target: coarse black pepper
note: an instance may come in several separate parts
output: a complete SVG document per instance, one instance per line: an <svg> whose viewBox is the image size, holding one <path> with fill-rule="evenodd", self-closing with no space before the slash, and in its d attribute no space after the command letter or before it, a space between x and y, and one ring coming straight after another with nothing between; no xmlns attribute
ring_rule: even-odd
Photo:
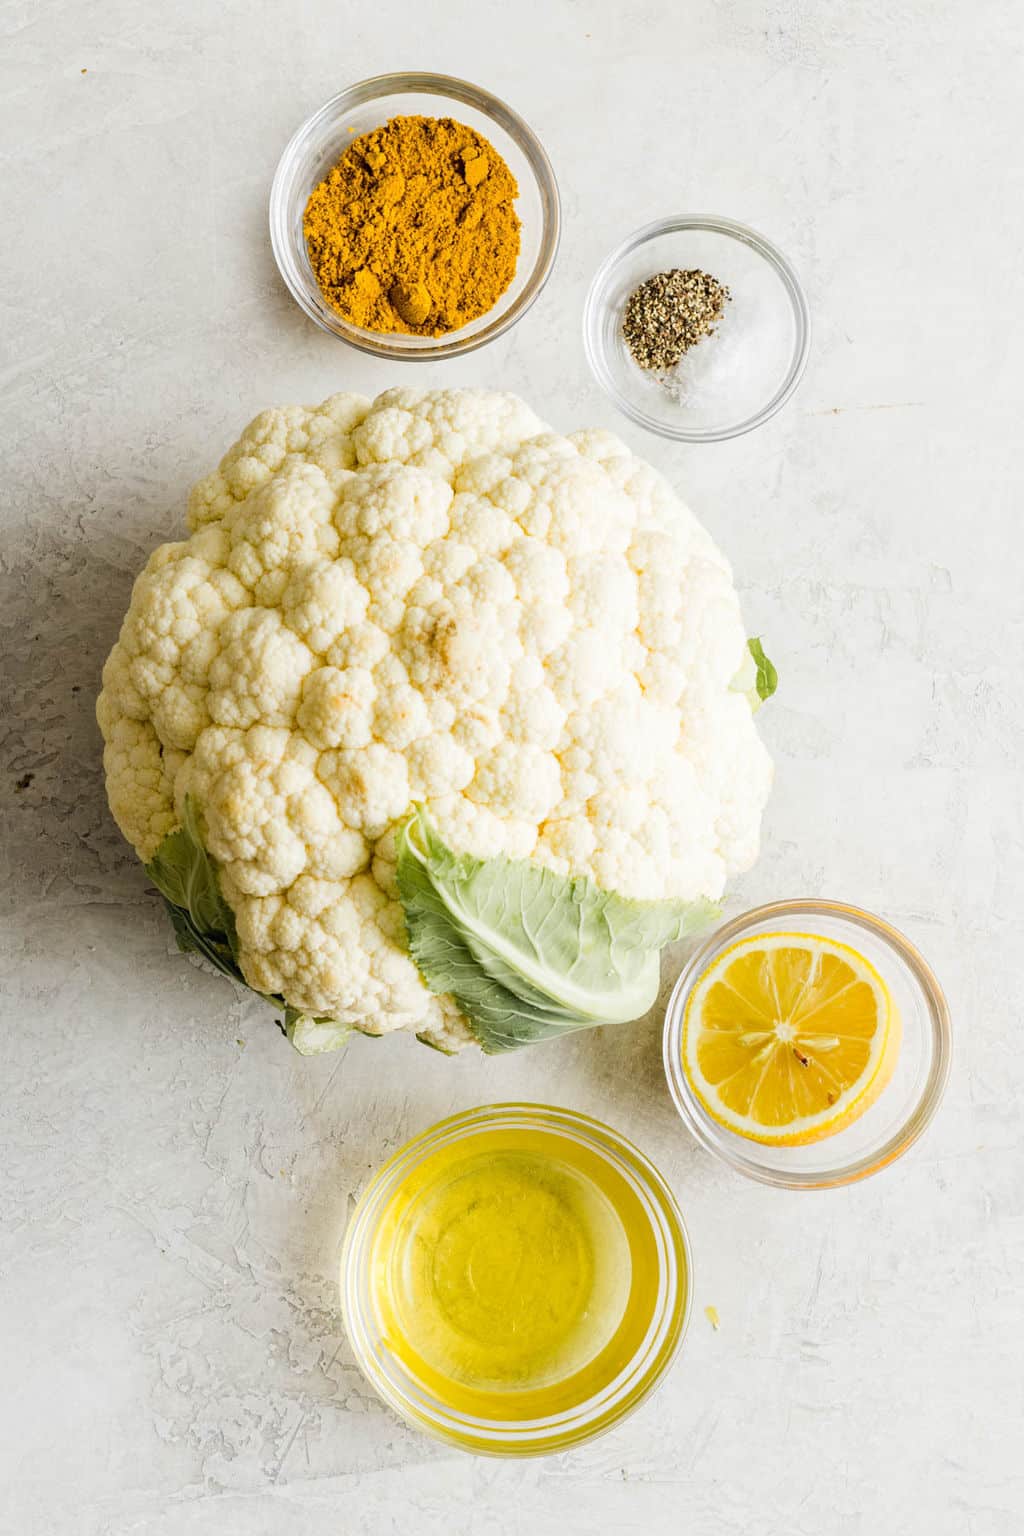
<svg viewBox="0 0 1024 1536"><path fill-rule="evenodd" d="M624 339L635 362L647 371L664 372L674 367L685 353L702 338L712 333L723 314L726 301L730 298L729 289L707 273L696 269L674 269L652 275L631 292L625 306L622 330Z"/></svg>

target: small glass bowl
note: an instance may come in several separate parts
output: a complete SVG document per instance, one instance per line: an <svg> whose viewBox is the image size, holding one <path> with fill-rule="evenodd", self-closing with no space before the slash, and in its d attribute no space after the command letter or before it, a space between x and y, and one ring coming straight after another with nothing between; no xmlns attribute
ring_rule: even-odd
<svg viewBox="0 0 1024 1536"><path fill-rule="evenodd" d="M797 275L784 255L762 235L739 223L724 218L679 216L659 220L633 233L605 260L593 279L585 304L583 325L585 351L594 377L620 410L634 422L665 437L686 442L718 441L742 435L770 419L792 395L806 367L810 341L810 320L806 299ZM731 296L714 334L701 340L684 356L672 389L633 360L621 332L625 304L633 290L649 276L675 268L705 270L729 288Z"/></svg>
<svg viewBox="0 0 1024 1536"><path fill-rule="evenodd" d="M559 243L560 207L556 180L542 145L527 124L505 103L472 84L447 76L427 73L396 73L372 78L349 87L328 101L297 130L281 157L272 185L269 215L272 247L281 274L295 301L315 323L364 352L390 359L432 361L468 352L502 335L524 315L541 292L551 270ZM475 321L441 338L371 332L349 323L325 302L310 265L303 232L303 214L310 193L339 159L354 137L380 126L395 115L453 116L483 134L504 158L520 186L516 207L521 223L521 248L514 279L494 307Z"/></svg>
<svg viewBox="0 0 1024 1536"><path fill-rule="evenodd" d="M715 932L690 958L675 985L668 1004L664 1032L664 1066L671 1094L684 1123L706 1149L748 1177L778 1187L797 1190L831 1188L855 1182L881 1170L908 1150L931 1122L944 1092L951 1065L952 1042L950 1017L945 997L930 967L912 944L886 921L856 907L826 899L786 900L755 908ZM811 932L845 943L867 957L886 980L903 1025L900 1051L893 1078L870 1107L850 1125L830 1137L804 1147L774 1147L754 1142L719 1125L707 1112L691 1088L683 1069L682 1040L685 1009L690 992L710 964L728 947L752 935L779 931Z"/></svg>
<svg viewBox="0 0 1024 1536"><path fill-rule="evenodd" d="M341 1296L343 1316L357 1364L383 1400L414 1427L472 1453L519 1457L552 1453L587 1441L618 1424L656 1388L679 1350L689 1320L693 1288L690 1242L674 1197L656 1168L630 1143L603 1123L572 1111L529 1103L508 1103L474 1109L438 1123L405 1145L374 1175L358 1203L347 1228L341 1260ZM389 1349L374 1307L372 1260L375 1230L395 1190L422 1161L453 1142L496 1130L509 1133L538 1132L573 1141L587 1157L599 1159L640 1204L656 1255L656 1293L650 1297L650 1318L645 1335L629 1362L587 1399L543 1418L483 1418L448 1406Z"/></svg>

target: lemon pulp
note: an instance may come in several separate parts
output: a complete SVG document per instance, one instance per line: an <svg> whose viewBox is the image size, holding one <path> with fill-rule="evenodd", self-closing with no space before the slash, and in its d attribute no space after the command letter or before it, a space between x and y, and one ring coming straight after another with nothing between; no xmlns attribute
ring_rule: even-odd
<svg viewBox="0 0 1024 1536"><path fill-rule="evenodd" d="M506 1419L554 1412L583 1401L622 1370L642 1340L657 1297L657 1254L644 1209L626 1180L589 1149L555 1132L512 1128L480 1132L431 1152L395 1189L379 1219L372 1242L373 1304L383 1341L399 1362L450 1407Z"/></svg>
<svg viewBox="0 0 1024 1536"><path fill-rule="evenodd" d="M747 1138L784 1146L817 1141L847 1126L872 1104L894 1070L900 1039L899 1019L884 979L865 957L849 946L818 934L762 933L740 941L719 955L700 977L687 1002L683 1035L683 1065L694 1092L715 1120Z"/></svg>

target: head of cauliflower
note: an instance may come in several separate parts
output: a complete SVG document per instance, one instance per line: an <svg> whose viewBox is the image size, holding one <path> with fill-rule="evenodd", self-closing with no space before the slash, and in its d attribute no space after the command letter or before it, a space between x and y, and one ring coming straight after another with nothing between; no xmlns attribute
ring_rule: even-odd
<svg viewBox="0 0 1024 1536"><path fill-rule="evenodd" d="M158 547L136 582L119 638L106 663L98 706L110 809L143 861L179 823L190 796L237 925L240 967L252 988L374 1034L408 1027L447 1049L469 1038L456 1006L427 990L409 953L395 878L395 830L418 801L451 847L484 858L503 853L642 899L718 897L728 877L753 862L772 771L744 695L731 686L746 659L746 637L728 563L664 479L607 432L555 435L516 396L479 390L427 391L396 388L371 401L340 393L316 407L264 411L189 498L190 538Z"/></svg>

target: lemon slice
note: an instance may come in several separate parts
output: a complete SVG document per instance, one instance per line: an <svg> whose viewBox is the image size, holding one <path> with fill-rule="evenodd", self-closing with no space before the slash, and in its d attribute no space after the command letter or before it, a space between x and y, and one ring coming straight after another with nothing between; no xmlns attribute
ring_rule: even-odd
<svg viewBox="0 0 1024 1536"><path fill-rule="evenodd" d="M776 1145L802 1145L830 1136L851 1123L873 1103L892 1075L899 1049L900 1023L887 986L870 961L851 947L819 935L798 933L761 933L735 943L714 960L692 989L684 1015L682 1052L685 1075L704 1108L720 1124L749 1139Z"/></svg>

